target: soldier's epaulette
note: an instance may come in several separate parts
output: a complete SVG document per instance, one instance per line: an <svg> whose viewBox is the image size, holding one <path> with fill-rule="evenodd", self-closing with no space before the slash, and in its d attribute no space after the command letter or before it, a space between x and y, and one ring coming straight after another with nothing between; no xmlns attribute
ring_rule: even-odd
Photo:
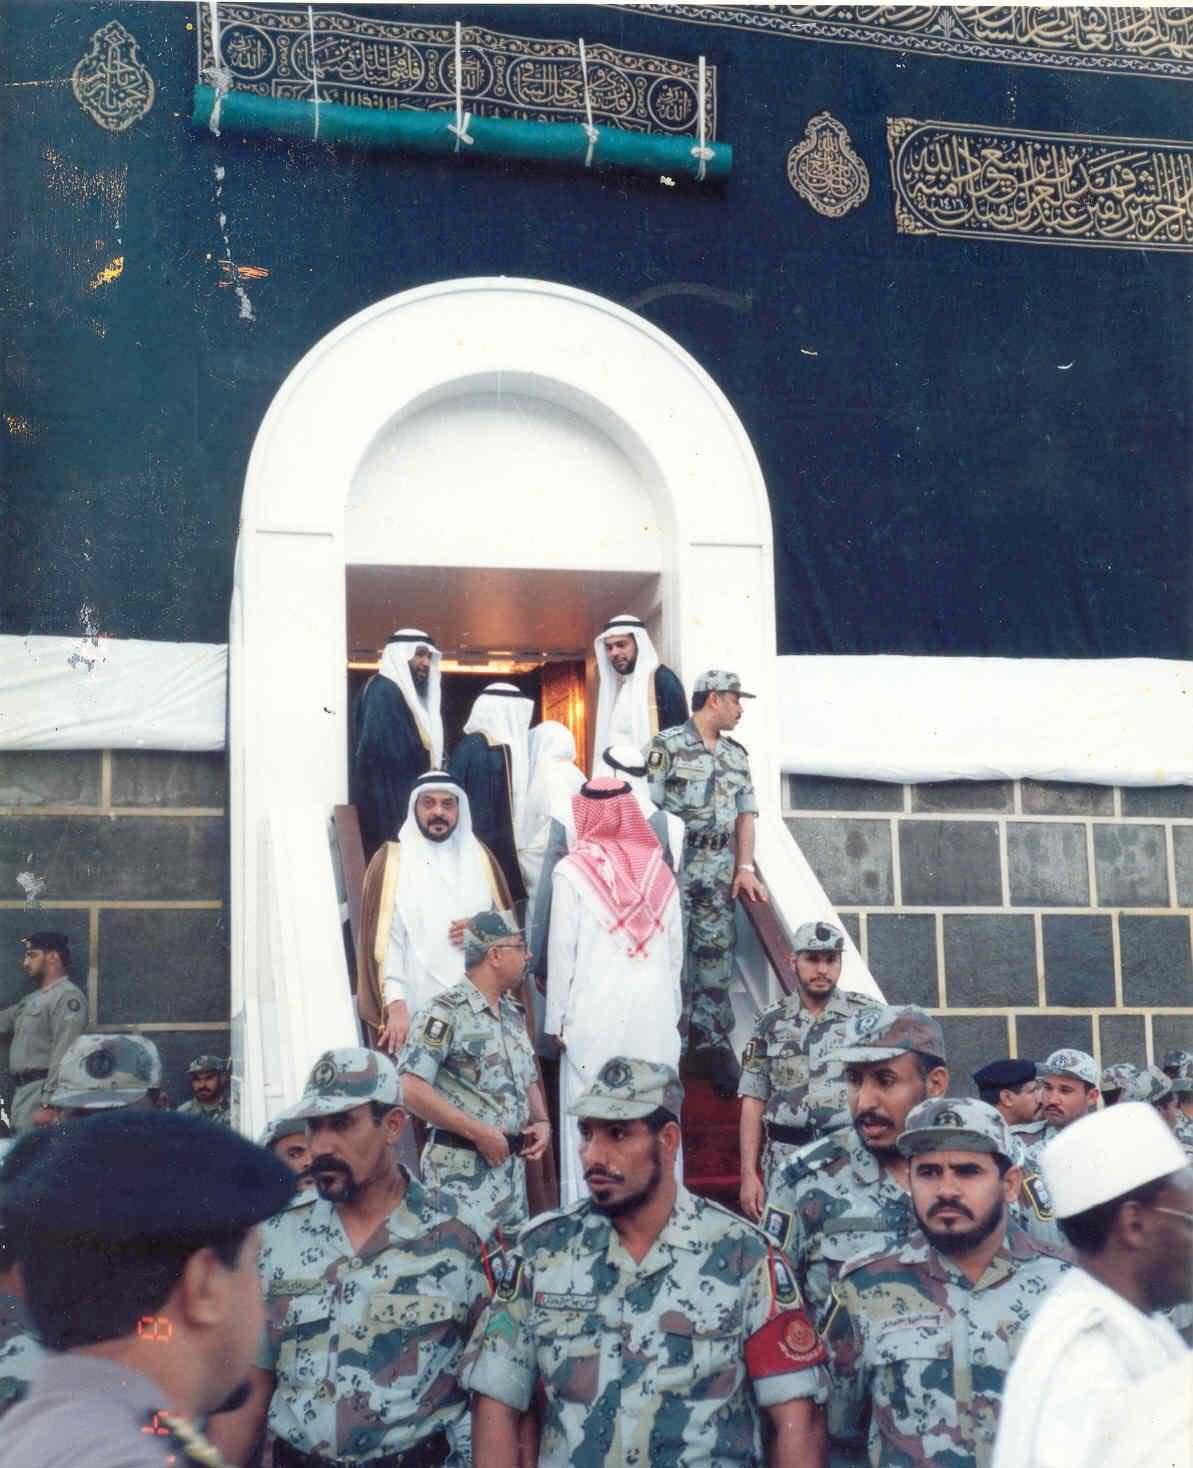
<svg viewBox="0 0 1193 1468"><path fill-rule="evenodd" d="M429 1001L427 1007L434 1004L444 1004L454 1008L468 1003L470 986L466 980L453 986Z"/></svg>
<svg viewBox="0 0 1193 1468"><path fill-rule="evenodd" d="M590 1202L589 1198L581 1198L570 1204L537 1215L526 1223L518 1234L516 1247L523 1253L528 1252L531 1246L530 1242L533 1236L544 1228L569 1220L577 1213L588 1208Z"/></svg>
<svg viewBox="0 0 1193 1468"><path fill-rule="evenodd" d="M862 1007L882 1005L882 1001L860 990L839 989L847 1003L855 1004Z"/></svg>
<svg viewBox="0 0 1193 1468"><path fill-rule="evenodd" d="M773 1016L777 1016L783 1013L791 996L777 1001L760 1010L755 1023L755 1029L765 1020Z"/></svg>
<svg viewBox="0 0 1193 1468"><path fill-rule="evenodd" d="M725 733L721 733L719 737L727 743L735 747L748 755L748 749L739 741Z"/></svg>
<svg viewBox="0 0 1193 1468"><path fill-rule="evenodd" d="M761 1226L747 1219L727 1206L711 1198L700 1195L692 1195L698 1215L713 1212L722 1215L725 1222L734 1226L748 1236L753 1234L768 1249L773 1246L774 1241Z"/></svg>
<svg viewBox="0 0 1193 1468"><path fill-rule="evenodd" d="M863 1250L849 1258L842 1267L838 1277L843 1278L865 1269L872 1269L885 1263L893 1268L902 1269L926 1256L926 1248L918 1249L912 1244L909 1250L909 1240L893 1234L882 1234L872 1247Z"/></svg>
<svg viewBox="0 0 1193 1468"><path fill-rule="evenodd" d="M786 1160L785 1169L797 1173L811 1173L822 1171L848 1157L847 1147L837 1140L835 1132L802 1146Z"/></svg>

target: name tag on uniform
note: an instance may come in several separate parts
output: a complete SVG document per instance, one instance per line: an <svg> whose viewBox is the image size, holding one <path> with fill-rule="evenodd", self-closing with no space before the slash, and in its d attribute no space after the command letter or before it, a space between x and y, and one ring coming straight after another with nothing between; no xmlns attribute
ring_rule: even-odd
<svg viewBox="0 0 1193 1468"><path fill-rule="evenodd" d="M272 1296L279 1295L292 1296L322 1293L327 1288L325 1280L282 1279L269 1282L266 1289L267 1295Z"/></svg>
<svg viewBox="0 0 1193 1468"><path fill-rule="evenodd" d="M535 1304L543 1308L585 1311L595 1310L598 1297L594 1294L564 1294L539 1291L535 1296Z"/></svg>

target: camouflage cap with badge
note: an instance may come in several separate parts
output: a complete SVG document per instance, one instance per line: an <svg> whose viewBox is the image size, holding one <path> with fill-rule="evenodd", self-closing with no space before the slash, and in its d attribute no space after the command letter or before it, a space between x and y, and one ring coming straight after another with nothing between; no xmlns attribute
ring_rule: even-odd
<svg viewBox="0 0 1193 1468"><path fill-rule="evenodd" d="M843 951L845 944L844 934L831 924L821 921L810 921L802 924L796 929L792 942L792 947L795 952L821 952L838 953Z"/></svg>
<svg viewBox="0 0 1193 1468"><path fill-rule="evenodd" d="M713 669L702 674L694 681L693 693L736 693L741 698L754 698L758 695L743 691L738 675L729 671Z"/></svg>
<svg viewBox="0 0 1193 1468"><path fill-rule="evenodd" d="M1068 1076L1096 1088L1100 1078L1098 1066L1091 1055L1074 1049L1062 1049L1054 1052L1043 1062L1037 1066L1037 1074L1041 1077L1053 1075Z"/></svg>
<svg viewBox="0 0 1193 1468"><path fill-rule="evenodd" d="M1161 1069L1153 1065L1149 1065L1141 1070L1123 1086L1122 1102L1145 1102L1155 1104L1171 1096L1174 1091L1174 1083Z"/></svg>
<svg viewBox="0 0 1193 1468"><path fill-rule="evenodd" d="M387 1106L401 1106L401 1090L399 1076L393 1060L382 1052L361 1047L345 1047L324 1052L314 1064L300 1100L279 1114L277 1122L338 1114L375 1101Z"/></svg>
<svg viewBox="0 0 1193 1468"><path fill-rule="evenodd" d="M1122 1091L1139 1073L1139 1068L1129 1062L1119 1062L1103 1069L1101 1076L1100 1089L1103 1095L1112 1094Z"/></svg>
<svg viewBox="0 0 1193 1468"><path fill-rule="evenodd" d="M1193 1094L1193 1054L1185 1053L1185 1057L1176 1069L1176 1074L1164 1071L1170 1075L1175 1093L1182 1096Z"/></svg>
<svg viewBox="0 0 1193 1468"><path fill-rule="evenodd" d="M470 969L481 963L491 948L512 938L522 938L524 930L518 926L515 913L491 909L477 914L469 920L463 935L464 958L465 968Z"/></svg>
<svg viewBox="0 0 1193 1468"><path fill-rule="evenodd" d="M188 1065L188 1074L193 1075L210 1072L222 1074L229 1070L231 1062L227 1057L222 1057L209 1054L204 1054L194 1058Z"/></svg>
<svg viewBox="0 0 1193 1468"><path fill-rule="evenodd" d="M603 1065L595 1081L568 1109L570 1114L580 1118L609 1121L642 1119L661 1108L679 1120L684 1098L684 1090L677 1074L669 1065L628 1057L614 1057Z"/></svg>
<svg viewBox="0 0 1193 1468"><path fill-rule="evenodd" d="M841 1034L840 1046L831 1052L831 1059L837 1062L870 1064L912 1051L942 1063L945 1055L944 1036L939 1022L924 1010L914 1006L872 1006L851 1017Z"/></svg>
<svg viewBox="0 0 1193 1468"><path fill-rule="evenodd" d="M919 1103L908 1113L903 1129L896 1142L897 1150L905 1157L938 1151L982 1152L1000 1156L1013 1163L1015 1152L1014 1143L1007 1123L995 1108L984 1102L972 1098L934 1097Z"/></svg>
<svg viewBox="0 0 1193 1468"><path fill-rule="evenodd" d="M52 1107L65 1110L105 1110L131 1105L141 1100L152 1090L160 1089L162 1081L162 1062L156 1045L144 1036L136 1034L92 1034L79 1037L67 1050L60 1064L57 1085L47 1104Z"/></svg>

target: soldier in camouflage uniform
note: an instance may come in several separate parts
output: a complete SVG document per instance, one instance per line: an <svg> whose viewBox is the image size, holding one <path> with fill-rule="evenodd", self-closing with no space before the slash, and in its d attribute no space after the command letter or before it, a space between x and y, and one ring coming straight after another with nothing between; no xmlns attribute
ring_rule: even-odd
<svg viewBox="0 0 1193 1468"><path fill-rule="evenodd" d="M69 978L70 954L68 938L59 932L41 931L25 937L22 964L27 976L38 986L16 1003L0 1011L0 1037L12 1035L8 1069L14 1089L8 1109L14 1131L21 1133L53 1119L46 1109L48 1098L56 1085L62 1057L87 1024L87 1001L84 992Z"/></svg>
<svg viewBox="0 0 1193 1468"><path fill-rule="evenodd" d="M834 1057L844 1064L852 1128L833 1133L796 1152L779 1170L765 1201L763 1228L794 1262L799 1285L815 1323L822 1323L832 1306L832 1285L848 1259L873 1246L876 1235L906 1236L912 1226L906 1159L897 1151L896 1142L912 1106L947 1089L943 1033L937 1020L915 1007L873 1006L850 1019Z"/></svg>
<svg viewBox="0 0 1193 1468"><path fill-rule="evenodd" d="M0 1418L27 1394L31 1378L45 1353L32 1335L32 1327L20 1291L18 1272L4 1225L2 1208L4 1188L0 1185ZM15 1143L4 1139L0 1144L0 1162Z"/></svg>
<svg viewBox="0 0 1193 1468"><path fill-rule="evenodd" d="M513 1468L519 1423L541 1387L543 1403L540 1468L694 1468L724 1468L738 1464L820 1464L822 1451L823 1347L803 1310L791 1271L760 1230L711 1202L690 1195L673 1179L683 1090L671 1067L617 1056L571 1109L581 1120L582 1158L592 1197L534 1220L525 1228L467 1353L462 1381L474 1395L475 1460L486 1468ZM759 1407L779 1430L770 1459L763 1454Z"/></svg>
<svg viewBox="0 0 1193 1468"><path fill-rule="evenodd" d="M1183 1058L1170 1068L1167 1063L1171 1056L1166 1056L1165 1072L1172 1080L1179 1107L1175 1129L1177 1138L1189 1153L1193 1148L1193 1054L1178 1052Z"/></svg>
<svg viewBox="0 0 1193 1468"><path fill-rule="evenodd" d="M103 1111L127 1107L160 1108L165 1104L161 1089L162 1063L156 1045L146 1037L136 1034L92 1034L78 1038L62 1058L56 1089L49 1095L48 1104L60 1120L87 1116Z"/></svg>
<svg viewBox="0 0 1193 1468"><path fill-rule="evenodd" d="M317 1468L321 1465L401 1462L411 1468L466 1462L465 1395L456 1378L461 1351L489 1294L486 1246L450 1196L421 1186L394 1160L393 1148L403 1124L398 1073L387 1055L358 1047L327 1051L314 1065L301 1100L283 1115L306 1118L318 1198L311 1204L284 1210L263 1227L259 1264L266 1304L266 1328L253 1400L237 1425L239 1443L255 1441L266 1401L276 1468Z"/></svg>
<svg viewBox="0 0 1193 1468"><path fill-rule="evenodd" d="M1020 1339L1042 1297L1069 1266L1034 1242L1012 1224L1008 1208L1017 1187L1009 1128L996 1111L981 1101L940 1097L913 1108L897 1145L911 1163L910 1186L918 1231L901 1241L889 1240L847 1263L834 1287L834 1307L824 1328L835 1378L829 1427L834 1437L859 1444L868 1424L868 1459L873 1468L913 1467L987 1468L993 1451L1003 1384Z"/></svg>
<svg viewBox="0 0 1193 1468"><path fill-rule="evenodd" d="M778 1166L797 1149L824 1134L851 1125L841 1064L829 1057L849 1019L862 1008L876 1004L870 996L838 987L845 940L839 929L825 922L806 922L797 929L792 942L797 989L760 1013L742 1059L740 1136L741 1144L741 1204L748 1218L760 1219L766 1190L772 1183Z"/></svg>
<svg viewBox="0 0 1193 1468"><path fill-rule="evenodd" d="M1103 1069L1100 1080L1100 1091L1104 1106L1109 1107L1118 1103L1123 1097L1123 1088L1139 1074L1138 1067L1128 1062L1120 1062Z"/></svg>
<svg viewBox="0 0 1193 1468"><path fill-rule="evenodd" d="M230 1070L232 1065L228 1059L212 1055L201 1055L192 1060L188 1068L193 1099L178 1106L179 1113L200 1116L214 1123L231 1126Z"/></svg>
<svg viewBox="0 0 1193 1468"><path fill-rule="evenodd" d="M995 1110L1007 1124L1011 1136L1013 1160L1023 1175L1018 1200L1013 1206L1016 1220L1035 1241L1068 1256L1070 1251L1053 1213L1050 1198L1036 1162L1028 1158L1028 1148L1043 1130L1030 1131L1038 1103L1036 1084L1036 1065L1028 1060L1005 1058L988 1064L972 1074L981 1099Z"/></svg>
<svg viewBox="0 0 1193 1468"><path fill-rule="evenodd" d="M690 1064L703 1070L722 1095L734 1096L741 1075L731 1041L734 1018L728 994L732 976L735 944L735 901L739 895L749 900L766 900L766 892L753 867L754 825L757 808L746 749L728 735L742 715L741 699L755 696L742 691L737 675L713 669L696 680L690 719L684 724L658 733L647 748L648 791L655 804L685 822L685 843L680 885L685 929L684 1024Z"/></svg>
<svg viewBox="0 0 1193 1468"><path fill-rule="evenodd" d="M1066 1126L1086 1115L1096 1107L1099 1097L1100 1071L1092 1056L1078 1050L1065 1048L1054 1052L1036 1068L1041 1087L1042 1118L1045 1125L1040 1134L1026 1143L1029 1160L1036 1161L1045 1146Z"/></svg>
<svg viewBox="0 0 1193 1468"><path fill-rule="evenodd" d="M472 917L464 931L465 979L428 1003L413 1018L408 1038L398 1060L406 1109L433 1126L421 1158L423 1182L450 1192L483 1220L487 1229L516 1230L528 1217L525 1163L539 1159L547 1147L551 1131L522 1007L513 997L524 977L528 952L523 936L508 915L489 910Z"/></svg>

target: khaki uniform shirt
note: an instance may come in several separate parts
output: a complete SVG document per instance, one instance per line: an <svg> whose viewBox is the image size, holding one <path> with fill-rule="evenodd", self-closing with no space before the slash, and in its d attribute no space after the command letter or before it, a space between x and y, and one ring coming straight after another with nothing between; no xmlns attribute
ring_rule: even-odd
<svg viewBox="0 0 1193 1468"><path fill-rule="evenodd" d="M831 1431L835 1440L848 1440L864 1434L869 1414L868 1451L874 1468L988 1468L992 1455L1004 1382L1022 1336L1040 1300L1070 1266L1046 1252L1013 1227L977 1282L971 1283L954 1262L933 1248L918 1229L902 1244L859 1257L847 1264L834 1288L835 1306L825 1326L834 1379Z"/></svg>
<svg viewBox="0 0 1193 1468"><path fill-rule="evenodd" d="M17 1132L30 1129L33 1111L47 1102L57 1085L59 1063L72 1043L84 1032L87 1022L87 999L82 990L66 975L46 987L34 990L16 1003L0 1011L0 1035L12 1034L8 1068L14 1073L45 1069L48 1076L17 1086L13 1096L12 1121Z"/></svg>
<svg viewBox="0 0 1193 1468"><path fill-rule="evenodd" d="M539 1468L687 1468L762 1463L759 1409L799 1398L825 1399L824 1349L803 1311L791 1271L758 1229L719 1206L679 1188L671 1217L643 1260L635 1263L607 1218L592 1209L590 1199L534 1220L524 1229L468 1351L462 1376L466 1388L524 1412L540 1383L545 1394Z"/></svg>
<svg viewBox="0 0 1193 1468"><path fill-rule="evenodd" d="M269 1409L269 1430L301 1452L365 1463L376 1457L404 1452L442 1430L458 1430L466 1412L466 1396L456 1379L461 1351L489 1294L486 1247L451 1199L409 1179L402 1201L357 1253L350 1244L333 1203L320 1198L307 1206L285 1210L263 1225L259 1266L266 1300L266 1331L257 1365L276 1374L276 1386Z"/></svg>

